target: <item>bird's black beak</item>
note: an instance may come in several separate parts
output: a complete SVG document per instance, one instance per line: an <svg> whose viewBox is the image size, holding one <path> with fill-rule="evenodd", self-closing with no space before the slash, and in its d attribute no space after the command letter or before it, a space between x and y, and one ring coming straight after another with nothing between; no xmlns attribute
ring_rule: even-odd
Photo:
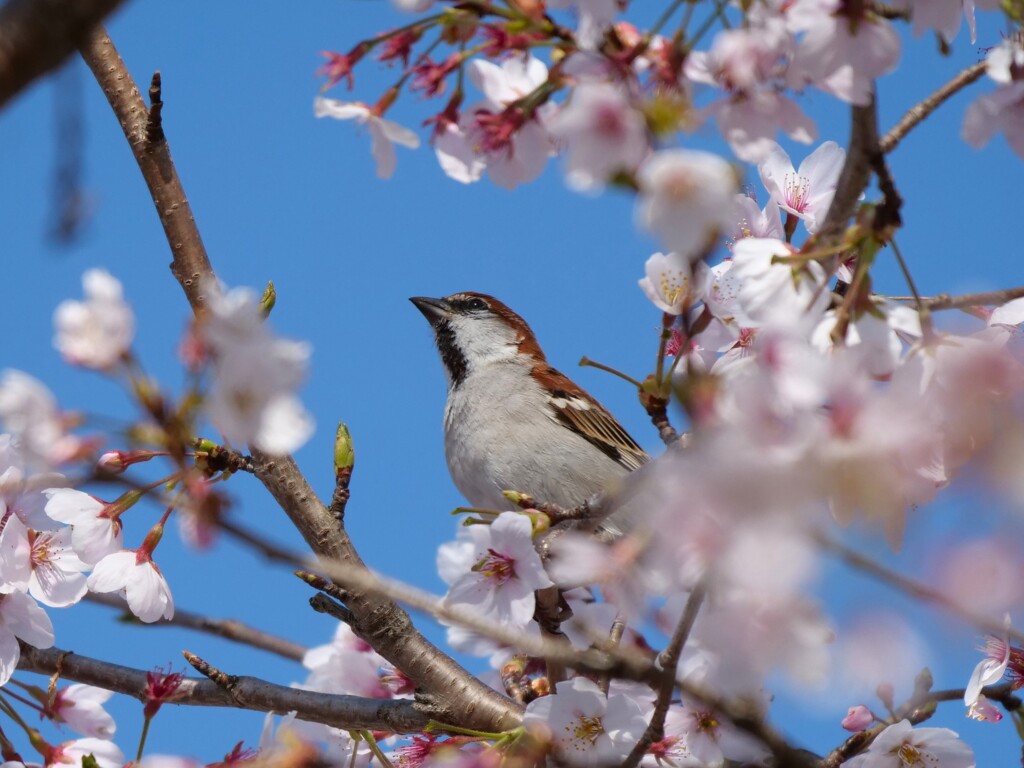
<svg viewBox="0 0 1024 768"><path fill-rule="evenodd" d="M420 311L433 326L450 315L451 311L450 305L443 299L424 297L411 297L410 300Z"/></svg>

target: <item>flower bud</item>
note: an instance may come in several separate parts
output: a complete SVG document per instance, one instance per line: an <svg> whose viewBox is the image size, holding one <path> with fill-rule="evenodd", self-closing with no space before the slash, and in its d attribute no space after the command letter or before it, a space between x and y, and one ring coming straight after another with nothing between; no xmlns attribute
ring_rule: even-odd
<svg viewBox="0 0 1024 768"><path fill-rule="evenodd" d="M852 732L860 732L865 730L874 722L874 717L868 708L863 705L858 705L849 708L848 712L841 722L841 726L845 729Z"/></svg>

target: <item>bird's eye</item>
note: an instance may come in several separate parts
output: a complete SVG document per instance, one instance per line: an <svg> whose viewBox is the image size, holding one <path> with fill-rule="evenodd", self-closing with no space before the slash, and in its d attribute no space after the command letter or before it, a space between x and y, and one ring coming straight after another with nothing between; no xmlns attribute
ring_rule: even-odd
<svg viewBox="0 0 1024 768"><path fill-rule="evenodd" d="M466 308L472 311L478 311L487 309L487 305L482 299L478 298L474 298L469 300L466 304Z"/></svg>

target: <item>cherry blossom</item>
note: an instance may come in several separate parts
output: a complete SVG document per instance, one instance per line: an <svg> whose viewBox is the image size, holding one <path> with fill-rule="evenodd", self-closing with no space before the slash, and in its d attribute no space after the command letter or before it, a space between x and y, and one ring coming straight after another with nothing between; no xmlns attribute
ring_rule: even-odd
<svg viewBox="0 0 1024 768"><path fill-rule="evenodd" d="M47 490L45 512L51 519L71 526L71 545L82 562L92 565L122 548L122 525L118 517L112 513L111 506L92 496L76 489L60 488Z"/></svg>
<svg viewBox="0 0 1024 768"><path fill-rule="evenodd" d="M762 182L769 193L782 209L803 220L809 233L814 233L821 226L831 204L845 159L845 151L832 141L826 141L801 162L799 169L795 170L787 153L778 144L758 166Z"/></svg>
<svg viewBox="0 0 1024 768"><path fill-rule="evenodd" d="M736 188L736 176L731 166L719 156L697 150L670 149L655 152L639 170L638 179L640 189L637 216L642 225L659 236L666 247L684 258L697 258L708 248L720 232L731 230L735 220L734 211Z"/></svg>
<svg viewBox="0 0 1024 768"><path fill-rule="evenodd" d="M899 365L904 349L902 339L915 340L921 337L922 333L919 313L910 307L881 302L877 302L864 309L848 322L842 343L848 348L857 350L868 372L875 377L884 377L892 374ZM834 310L828 310L812 334L812 343L823 351L831 348L838 313Z"/></svg>
<svg viewBox="0 0 1024 768"><path fill-rule="evenodd" d="M51 621L43 609L27 594L15 591L8 594L0 594L0 685L6 684L16 668L20 655L18 638L37 648L44 649L52 647L55 638Z"/></svg>
<svg viewBox="0 0 1024 768"><path fill-rule="evenodd" d="M672 707L666 715L664 731L667 737L674 737L685 746L687 753L702 766L717 768L724 765L726 760L742 763L762 763L768 755L767 749L753 738L742 733L721 716L709 708L694 701L684 699L683 707Z"/></svg>
<svg viewBox="0 0 1024 768"><path fill-rule="evenodd" d="M586 190L599 188L617 173L633 173L649 151L648 131L643 115L633 106L623 89L613 84L584 81L575 88L569 102L547 123L552 135L567 145L567 181L570 187Z"/></svg>
<svg viewBox="0 0 1024 768"><path fill-rule="evenodd" d="M49 472L34 472L24 466L20 461L23 456L12 443L9 435L0 435L0 509L15 515L27 526L37 530L52 530L58 527L45 513L46 493L49 488L67 485L67 479L61 474Z"/></svg>
<svg viewBox="0 0 1024 768"><path fill-rule="evenodd" d="M774 197L770 198L763 209L759 208L755 199L745 194L736 194L738 221L731 237L734 242L745 237L767 238L771 239L782 240L785 236L778 204Z"/></svg>
<svg viewBox="0 0 1024 768"><path fill-rule="evenodd" d="M665 254L658 252L649 257L645 265L645 276L639 280L640 287L656 307L669 314L678 315L688 310L690 306L701 298L700 289L706 282L705 269L700 262L695 269L690 261L675 253Z"/></svg>
<svg viewBox="0 0 1024 768"><path fill-rule="evenodd" d="M1024 652L1011 646L1008 636L1009 620L1008 615L1004 622L1007 630L1001 638L990 637L985 644L985 657L975 667L965 688L964 702L968 709L968 715L977 719L984 719L996 721L1002 718L993 716L987 700L981 692L984 687L998 683L1009 672L1012 687L1017 688L1024 686Z"/></svg>
<svg viewBox="0 0 1024 768"><path fill-rule="evenodd" d="M116 729L114 718L104 709L103 704L113 695L112 691L83 684L74 684L57 690L51 704L47 705L47 714L83 736L104 739L112 739Z"/></svg>
<svg viewBox="0 0 1024 768"><path fill-rule="evenodd" d="M807 318L816 321L829 301L825 283L826 275L823 267L813 260L798 266L777 260L794 255L791 247L782 241L764 238L744 238L734 244L732 266L729 275L740 284L735 300L745 316L751 324L787 327L804 323Z"/></svg>
<svg viewBox="0 0 1024 768"><path fill-rule="evenodd" d="M217 287L210 291L208 311L199 329L214 354L214 382L206 406L208 414L230 442L242 445L251 444L274 455L289 453L303 444L313 432L313 422L293 392L305 377L310 351L308 345L274 337L260 313L259 302L254 293L245 289L235 289L225 293Z"/></svg>
<svg viewBox="0 0 1024 768"><path fill-rule="evenodd" d="M314 116L319 117L330 117L341 120L353 119L358 123L367 127L371 138L371 152L376 162L376 173L379 178L388 179L393 175L397 161L394 143L413 149L419 147L420 141L418 136L411 130L379 115L369 106L356 102L344 102L319 96L314 99Z"/></svg>
<svg viewBox="0 0 1024 768"><path fill-rule="evenodd" d="M465 109L456 122L445 117L433 141L436 155L443 170L451 177L463 183L471 183L480 179L484 170L495 184L510 189L532 180L542 172L552 151L552 139L543 122L554 106L546 103L528 115L521 108L514 105L546 81L548 76L547 66L536 57L517 55L505 60L500 66L476 57L467 64L466 71L471 81L485 95L485 100Z"/></svg>
<svg viewBox="0 0 1024 768"><path fill-rule="evenodd" d="M68 362L97 370L109 370L129 351L134 335L134 315L123 297L121 283L103 269L90 269L82 277L85 301L66 300L58 306L54 314L56 333L54 344Z"/></svg>
<svg viewBox="0 0 1024 768"><path fill-rule="evenodd" d="M542 697L529 703L522 721L526 727L544 734L550 739L564 759L573 765L598 766L619 762L627 756L646 728L644 714L636 702L622 694L613 694L606 697L595 683L585 678L577 677L556 684L556 694Z"/></svg>
<svg viewBox="0 0 1024 768"><path fill-rule="evenodd" d="M974 755L970 747L959 739L959 735L950 729L929 727L913 728L908 720L903 720L888 727L878 735L865 752L851 758L844 764L852 768L903 768L907 766L926 765L941 768L973 768L975 764Z"/></svg>
<svg viewBox="0 0 1024 768"><path fill-rule="evenodd" d="M88 590L98 593L119 592L124 596L131 611L142 621L148 623L172 618L174 613L174 603L168 583L151 557L141 550L122 550L106 556L96 564L87 581Z"/></svg>
<svg viewBox="0 0 1024 768"><path fill-rule="evenodd" d="M535 605L534 590L552 586L533 545L531 521L526 516L510 512L499 515L491 525L477 525L469 527L469 539L472 545L468 571L464 570L451 581L446 601L450 605L466 605L478 613L514 627L524 627L533 617Z"/></svg>
<svg viewBox="0 0 1024 768"><path fill-rule="evenodd" d="M71 528L64 528L55 532L30 530L15 516L10 516L0 532L0 592L26 591L39 602L51 607L64 607L78 602L86 592L86 578L83 573L89 566L78 558L71 549Z"/></svg>

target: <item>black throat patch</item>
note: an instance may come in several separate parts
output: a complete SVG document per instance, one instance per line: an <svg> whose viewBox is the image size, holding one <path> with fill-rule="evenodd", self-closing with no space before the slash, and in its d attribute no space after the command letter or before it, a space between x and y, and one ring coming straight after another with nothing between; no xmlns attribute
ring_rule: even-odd
<svg viewBox="0 0 1024 768"><path fill-rule="evenodd" d="M455 389L466 377L468 366L467 361L463 353L456 343L455 333L450 324L447 320L442 320L434 326L437 346L443 363L448 373L451 389Z"/></svg>

